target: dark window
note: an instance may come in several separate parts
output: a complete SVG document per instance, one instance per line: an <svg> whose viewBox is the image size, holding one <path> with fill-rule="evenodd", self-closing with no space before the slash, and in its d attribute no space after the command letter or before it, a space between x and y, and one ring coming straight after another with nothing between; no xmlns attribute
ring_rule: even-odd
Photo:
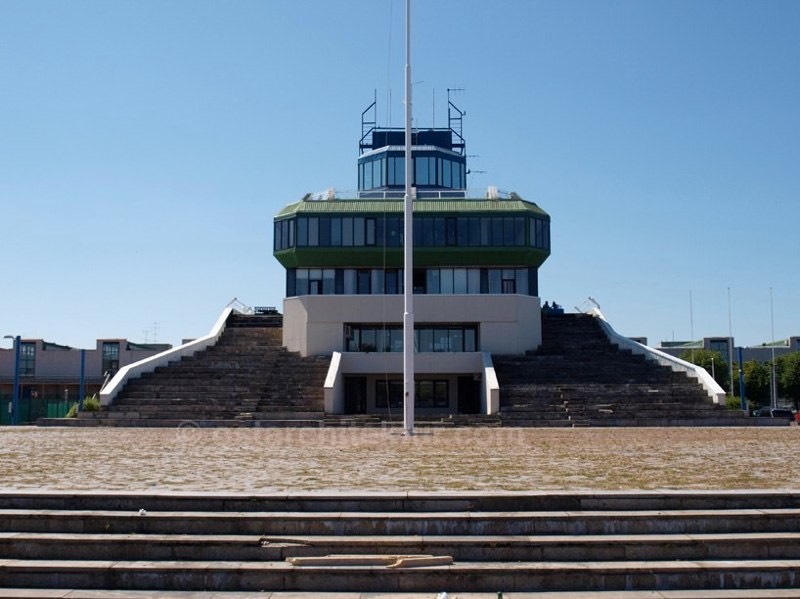
<svg viewBox="0 0 800 599"><path fill-rule="evenodd" d="M512 294L516 293L516 274L515 270L507 269L503 269L501 275L502 279L501 283L502 293L507 294Z"/></svg>
<svg viewBox="0 0 800 599"><path fill-rule="evenodd" d="M469 237L468 246L479 246L481 243L481 219L477 217L469 217Z"/></svg>
<svg viewBox="0 0 800 599"><path fill-rule="evenodd" d="M445 245L446 234L445 229L445 218L441 217L433 218L434 224L434 245L437 247L441 247Z"/></svg>
<svg viewBox="0 0 800 599"><path fill-rule="evenodd" d="M334 217L330 219L330 246L338 247L342 245L342 218Z"/></svg>
<svg viewBox="0 0 800 599"><path fill-rule="evenodd" d="M331 222L329 217L319 217L319 246L325 247L329 247L331 244Z"/></svg>
<svg viewBox="0 0 800 599"><path fill-rule="evenodd" d="M402 409L403 405L403 382L395 380L388 381L385 380L376 382L376 408L395 408Z"/></svg>
<svg viewBox="0 0 800 599"><path fill-rule="evenodd" d="M421 245L423 246L430 247L434 245L435 236L434 229L434 218L422 218L422 230L423 232Z"/></svg>
<svg viewBox="0 0 800 599"><path fill-rule="evenodd" d="M308 219L305 217L301 217L297 219L297 245L300 247L304 247L308 245Z"/></svg>
<svg viewBox="0 0 800 599"><path fill-rule="evenodd" d="M19 349L20 353L19 372L20 376L33 376L35 373L35 367L36 347L34 342L20 342L20 346Z"/></svg>
<svg viewBox="0 0 800 599"><path fill-rule="evenodd" d="M465 219L458 219L458 220L454 217L447 217L445 224L445 244L449 246L453 246L459 244L458 228L457 225L459 221Z"/></svg>
<svg viewBox="0 0 800 599"><path fill-rule="evenodd" d="M366 226L365 233L365 245L371 246L376 244L376 218L365 218L365 225Z"/></svg>
<svg viewBox="0 0 800 599"><path fill-rule="evenodd" d="M319 218L315 217L309 217L308 220L308 245L313 247L319 245Z"/></svg>
<svg viewBox="0 0 800 599"><path fill-rule="evenodd" d="M479 245L483 246L487 246L491 245L491 222L490 218L487 217L479 219L480 225L480 241Z"/></svg>
<svg viewBox="0 0 800 599"><path fill-rule="evenodd" d="M469 234L469 219L465 217L459 217L456 222L457 236L457 245L460 247L467 247L470 245Z"/></svg>
<svg viewBox="0 0 800 599"><path fill-rule="evenodd" d="M388 218L384 217L375 219L375 244L386 248L386 231Z"/></svg>
<svg viewBox="0 0 800 599"><path fill-rule="evenodd" d="M342 220L342 246L353 246L353 219L350 217L343 217Z"/></svg>
<svg viewBox="0 0 800 599"><path fill-rule="evenodd" d="M415 382L415 406L421 408L447 408L449 405L448 384L448 380L420 380Z"/></svg>
<svg viewBox="0 0 800 599"><path fill-rule="evenodd" d="M390 247L401 247L403 244L403 220L396 217L392 217L388 219L388 225L386 235L386 244Z"/></svg>
<svg viewBox="0 0 800 599"><path fill-rule="evenodd" d="M334 293L339 295L344 293L344 269L336 269L334 275Z"/></svg>
<svg viewBox="0 0 800 599"><path fill-rule="evenodd" d="M507 246L511 246L515 244L514 217L505 217L503 220L503 238L502 245Z"/></svg>
<svg viewBox="0 0 800 599"><path fill-rule="evenodd" d="M370 294L371 271L367 269L361 269L357 271L357 287L356 294Z"/></svg>
<svg viewBox="0 0 800 599"><path fill-rule="evenodd" d="M503 217L491 217L491 239L489 245L496 246L500 246L504 245L503 238Z"/></svg>
<svg viewBox="0 0 800 599"><path fill-rule="evenodd" d="M396 294L400 293L399 272L398 270L387 270L385 274L385 294Z"/></svg>
<svg viewBox="0 0 800 599"><path fill-rule="evenodd" d="M102 347L102 370L103 374L110 373L113 375L119 368L119 354L120 346L119 342L103 342Z"/></svg>
<svg viewBox="0 0 800 599"><path fill-rule="evenodd" d="M308 295L309 285L308 286L309 276L308 269L297 269L296 272L295 290L297 296L301 296Z"/></svg>
<svg viewBox="0 0 800 599"><path fill-rule="evenodd" d="M516 246L525 246L525 221L524 217L514 217L514 240L513 244Z"/></svg>
<svg viewBox="0 0 800 599"><path fill-rule="evenodd" d="M443 187L452 188L452 161L443 158L442 162L443 170L441 183Z"/></svg>
<svg viewBox="0 0 800 599"><path fill-rule="evenodd" d="M365 226L363 217L357 217L353 219L353 246L364 246L365 242Z"/></svg>

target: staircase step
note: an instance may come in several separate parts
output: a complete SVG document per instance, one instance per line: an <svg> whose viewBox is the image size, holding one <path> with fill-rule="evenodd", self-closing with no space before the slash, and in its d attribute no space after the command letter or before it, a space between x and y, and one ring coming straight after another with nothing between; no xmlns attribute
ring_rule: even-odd
<svg viewBox="0 0 800 599"><path fill-rule="evenodd" d="M654 586L669 588L718 588L722 582L731 587L748 586L756 577L763 585L778 588L794 587L797 583L800 560L683 561L559 562L519 562L512 564L501 562L463 562L445 566L394 568L382 566L324 566L298 567L286 562L123 561L103 560L91 561L61 560L57 561L8 559L0 562L0 577L7 586L25 586L34 578L39 586L57 587L208 591L306 591L319 592L332 588L343 588L361 591L384 592L396 590L431 592L447 587L453 592L495 592L499 589L510 592L546 589L565 591L650 589Z"/></svg>

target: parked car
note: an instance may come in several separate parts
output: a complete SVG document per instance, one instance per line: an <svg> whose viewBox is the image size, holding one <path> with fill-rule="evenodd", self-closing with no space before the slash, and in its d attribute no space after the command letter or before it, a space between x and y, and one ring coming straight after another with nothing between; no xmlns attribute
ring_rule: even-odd
<svg viewBox="0 0 800 599"><path fill-rule="evenodd" d="M753 416L757 417L778 418L785 419L791 421L796 417L790 409L774 408L767 406L763 406L753 412Z"/></svg>

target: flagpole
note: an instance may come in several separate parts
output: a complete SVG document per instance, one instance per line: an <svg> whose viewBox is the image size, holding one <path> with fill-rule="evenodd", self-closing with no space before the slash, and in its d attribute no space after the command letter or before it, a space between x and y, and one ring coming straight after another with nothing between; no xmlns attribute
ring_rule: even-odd
<svg viewBox="0 0 800 599"><path fill-rule="evenodd" d="M411 53L410 30L411 19L410 0L406 0L406 53L405 76L405 183L404 206L404 275L403 360L404 434L412 435L414 431L414 403L415 399L414 378L414 325L413 302L413 209L412 183L413 167L411 147L412 123Z"/></svg>

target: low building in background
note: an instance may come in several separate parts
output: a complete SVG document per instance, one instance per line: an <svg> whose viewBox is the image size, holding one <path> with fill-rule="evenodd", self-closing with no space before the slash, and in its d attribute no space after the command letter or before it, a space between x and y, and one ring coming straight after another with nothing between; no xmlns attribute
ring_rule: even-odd
<svg viewBox="0 0 800 599"><path fill-rule="evenodd" d="M738 362L735 338L723 337L707 337L694 341L663 341L657 349L674 356L679 357L692 350L699 350L718 351L729 364ZM800 351L800 336L793 336L786 339L742 348L742 356L744 362L756 361L761 362L770 362L773 357L777 358L792 353ZM729 353L733 351L733 357Z"/></svg>
<svg viewBox="0 0 800 599"><path fill-rule="evenodd" d="M122 339L98 339L94 349L78 349L38 339L24 339L20 340L19 365L19 402L17 423L21 424L35 422L38 417L63 417L72 403L80 400L81 385L85 396L91 396L99 392L105 380L122 367L156 354L170 348L170 344L141 344ZM0 425L11 424L11 417L15 368L15 352L13 344L11 348L0 349Z"/></svg>

